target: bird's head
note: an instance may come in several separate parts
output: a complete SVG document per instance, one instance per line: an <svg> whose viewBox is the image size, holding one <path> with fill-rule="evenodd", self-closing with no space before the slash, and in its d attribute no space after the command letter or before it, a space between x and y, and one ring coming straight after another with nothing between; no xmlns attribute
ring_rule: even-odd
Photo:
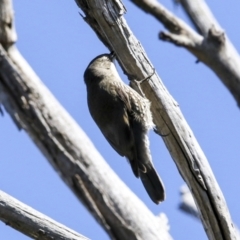
<svg viewBox="0 0 240 240"><path fill-rule="evenodd" d="M113 62L116 56L114 52L109 53L111 54L102 54L94 58L89 64L84 73L84 79L86 84L90 81L101 80L105 77L112 74L114 72L116 72L116 68L114 62Z"/></svg>

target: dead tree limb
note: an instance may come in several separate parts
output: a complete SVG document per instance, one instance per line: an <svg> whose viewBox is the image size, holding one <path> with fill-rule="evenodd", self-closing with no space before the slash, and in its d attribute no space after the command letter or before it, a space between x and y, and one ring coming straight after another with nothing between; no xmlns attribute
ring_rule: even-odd
<svg viewBox="0 0 240 240"><path fill-rule="evenodd" d="M177 46L184 47L194 55L196 56L198 62L201 61L211 69L215 73L230 92L232 94L238 105L240 108L240 58L238 53L228 38L224 31L213 16L209 8L203 0L192 1L190 0L183 0L179 1L192 21L198 31L198 33L192 29L183 21L175 16L156 0L132 0L136 5L146 12L149 13L162 23L169 32L161 31L159 35L160 39L173 43Z"/></svg>
<svg viewBox="0 0 240 240"><path fill-rule="evenodd" d="M183 185L180 190L181 200L180 199L179 209L188 214L194 217L199 220L200 220L200 217L199 212L193 198L191 193L186 185ZM235 225L236 232L237 238L238 239L240 239L240 232L237 226Z"/></svg>
<svg viewBox="0 0 240 240"><path fill-rule="evenodd" d="M87 238L74 231L59 223L44 215L19 201L5 193L0 190L0 220L3 221L7 225L13 228L34 239L49 240L49 239L70 240L87 240Z"/></svg>
<svg viewBox="0 0 240 240"><path fill-rule="evenodd" d="M75 122L57 101L36 75L18 51L14 44L16 40L10 36L14 36L13 21L8 22L4 18L1 23L3 28L1 33L9 34L9 40L1 44L0 49L0 101L20 129L24 129L42 152L64 181L87 208L109 235L111 239L132 240L143 240L147 239L152 240L168 240L172 239L168 232L168 227L166 223L166 218L161 222L162 218L154 216L149 210L129 189L117 176L106 163L85 134ZM0 7L4 13L12 14L12 9L7 6L12 2L9 0L1 1Z"/></svg>
<svg viewBox="0 0 240 240"><path fill-rule="evenodd" d="M231 219L225 200L212 172L207 160L192 132L185 120L176 102L171 96L156 73L151 78L149 81L145 81L142 85L143 92L152 103L151 108L156 126L163 139L178 168L179 171L191 190L200 211L203 224L209 239L221 240L222 239L236 239L235 231ZM85 15L84 20L89 24L106 46L117 54L118 60L124 71L128 76L130 80L135 79L139 80L151 75L153 67L140 43L133 34L122 15L127 11L120 1L112 0L75 0L78 5L83 11ZM197 34L193 34L199 40L203 38Z"/></svg>

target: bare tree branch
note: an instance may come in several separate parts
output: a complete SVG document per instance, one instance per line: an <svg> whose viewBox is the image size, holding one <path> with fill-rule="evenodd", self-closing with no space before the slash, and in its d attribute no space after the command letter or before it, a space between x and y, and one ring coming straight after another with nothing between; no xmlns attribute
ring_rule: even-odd
<svg viewBox="0 0 240 240"><path fill-rule="evenodd" d="M5 193L0 190L0 220L6 223L6 225L10 226L15 229L32 238L37 239L47 240L51 239L68 240L87 240L87 238L74 231L59 223L44 215L19 201Z"/></svg>
<svg viewBox="0 0 240 240"><path fill-rule="evenodd" d="M203 224L209 239L236 239L235 231L223 196L219 187L215 179L205 156L197 142L191 130L187 124L180 110L178 105L168 92L158 76L154 74L149 81L145 81L142 85L144 93L151 103L154 120L158 130L163 137L163 139L171 154L181 174L191 190L200 211ZM153 68L142 47L127 25L125 20L122 16L125 10L121 2L108 0L76 0L77 4L84 12L86 22L91 26L103 43L116 53L121 66L130 79L141 79L151 74Z"/></svg>
<svg viewBox="0 0 240 240"><path fill-rule="evenodd" d="M181 20L175 16L166 9L156 0L132 0L138 7L151 14L163 24L170 32L161 32L159 36L162 40L170 42L178 46L184 47L197 57L197 59L205 64L212 69L231 93L235 99L240 108L240 59L239 55L226 35L214 18L211 12L203 0L192 1L190 0L180 0L181 3L196 27L200 34L197 33Z"/></svg>
<svg viewBox="0 0 240 240"><path fill-rule="evenodd" d="M111 239L141 240L150 239L168 240L172 239L168 232L168 226L166 223L166 217L156 217L149 210L126 186L109 167L100 155L82 130L62 107L43 84L17 50L13 44L7 44L7 48L0 47L0 101L18 126L26 131L59 174L64 181L71 189L108 233ZM6 7L1 3L0 8Z"/></svg>
<svg viewBox="0 0 240 240"><path fill-rule="evenodd" d="M18 125L26 131L41 150L65 182L74 192L77 196L105 229L111 237L111 239L171 239L165 228L160 222L134 194L120 180L105 162L84 133L58 103L37 77L32 75L33 74L16 49L11 49L11 56L18 65L14 65L3 48L0 48L0 100L8 112Z"/></svg>
<svg viewBox="0 0 240 240"><path fill-rule="evenodd" d="M199 212L193 198L191 193L186 185L183 185L180 190L181 200L179 205L179 209L180 209L184 212L194 217L199 220L200 220L200 217ZM238 239L240 239L240 232L237 226L235 225L236 232L237 238Z"/></svg>
<svg viewBox="0 0 240 240"><path fill-rule="evenodd" d="M97 153L91 148L91 143L86 139L81 131L41 83L23 60L15 48L11 46L7 53L1 48L1 59L0 94L1 100L8 111L20 126L25 128L35 142L49 159L53 166L61 172L61 176L105 228L113 239L169 239L169 235L159 226L158 221L146 208L142 203L132 199L136 199L130 191L124 189L123 185L105 164ZM189 186L199 207L205 228L210 239L236 239L234 229L224 199L205 157L179 109L178 105L170 95L156 74L155 74L149 82L143 82L143 89L146 96L151 100L154 119L160 133L165 135L164 140L182 175ZM108 46L116 52L123 68L132 78L141 79L152 71L152 67L141 46L132 33L121 16L125 10L120 1L90 1L77 1L86 14L86 21L96 30L98 35L104 42ZM140 209L142 216L136 215ZM91 160L98 158L97 163ZM112 181L115 186L111 188ZM120 205L123 200L124 206Z"/></svg>
<svg viewBox="0 0 240 240"><path fill-rule="evenodd" d="M188 1L190 0L180 0L179 2L183 7L183 8L200 34L207 37L209 30L213 27L211 26L215 26L216 30L221 28L211 11L204 0Z"/></svg>

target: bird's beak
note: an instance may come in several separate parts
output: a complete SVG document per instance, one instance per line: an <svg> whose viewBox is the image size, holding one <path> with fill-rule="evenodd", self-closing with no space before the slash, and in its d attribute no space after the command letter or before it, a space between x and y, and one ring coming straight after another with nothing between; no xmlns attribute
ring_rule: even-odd
<svg viewBox="0 0 240 240"><path fill-rule="evenodd" d="M115 52L113 50L110 54L110 59L111 61L115 60L116 56Z"/></svg>

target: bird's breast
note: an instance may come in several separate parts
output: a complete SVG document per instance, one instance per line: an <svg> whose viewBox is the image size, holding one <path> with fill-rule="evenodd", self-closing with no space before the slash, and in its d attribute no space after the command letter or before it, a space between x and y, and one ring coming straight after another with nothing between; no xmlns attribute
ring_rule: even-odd
<svg viewBox="0 0 240 240"><path fill-rule="evenodd" d="M124 107L117 97L116 92L116 88L115 90L114 85L102 82L95 86L90 88L88 92L88 104L90 113L96 123L102 125L108 124L114 118L115 112L120 110L120 109Z"/></svg>

